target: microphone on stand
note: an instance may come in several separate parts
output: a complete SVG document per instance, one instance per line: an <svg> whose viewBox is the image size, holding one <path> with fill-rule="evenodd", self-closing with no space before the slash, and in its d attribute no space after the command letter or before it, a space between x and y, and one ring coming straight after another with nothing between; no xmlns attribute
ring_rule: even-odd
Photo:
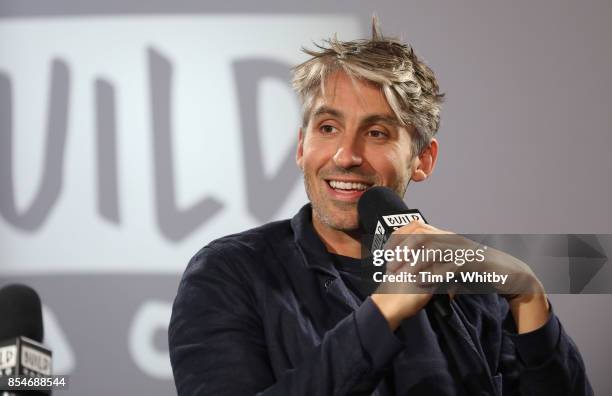
<svg viewBox="0 0 612 396"><path fill-rule="evenodd" d="M44 336L41 303L39 296L33 289L24 285L14 284L0 288L0 380L7 380L2 377L39 377L52 375L52 351L41 344ZM0 396L35 395L50 395L49 391L22 390L17 391L9 390L3 386L7 385L2 381L3 387L0 391Z"/></svg>

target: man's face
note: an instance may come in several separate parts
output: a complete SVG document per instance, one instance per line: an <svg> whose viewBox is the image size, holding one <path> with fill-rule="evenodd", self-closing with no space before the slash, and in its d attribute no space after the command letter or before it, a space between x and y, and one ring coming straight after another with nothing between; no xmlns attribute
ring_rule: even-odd
<svg viewBox="0 0 612 396"><path fill-rule="evenodd" d="M314 101L306 130L300 132L297 156L297 164L303 170L306 190L313 207L313 221L327 228L342 231L352 231L358 228L357 201L366 189L373 186L387 186L402 197L417 161L411 157L411 134L415 132L413 128L407 128L400 125L380 89L375 85L358 80L352 81L346 74L339 72L329 77L325 85L325 92Z"/></svg>

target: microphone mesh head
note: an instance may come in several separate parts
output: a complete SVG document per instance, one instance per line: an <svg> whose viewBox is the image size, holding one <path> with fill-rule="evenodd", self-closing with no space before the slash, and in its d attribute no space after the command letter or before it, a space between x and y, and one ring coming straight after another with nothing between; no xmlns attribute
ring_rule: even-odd
<svg viewBox="0 0 612 396"><path fill-rule="evenodd" d="M26 285L14 284L3 287L0 291L0 340L22 336L24 336L41 343L43 339L43 325L41 303L39 296L33 289Z"/></svg>
<svg viewBox="0 0 612 396"><path fill-rule="evenodd" d="M358 210L360 226L363 233L368 234L374 233L378 218L384 215L396 213L404 211L408 209L402 198L393 191L386 187L379 186L368 189L361 197L358 202Z"/></svg>

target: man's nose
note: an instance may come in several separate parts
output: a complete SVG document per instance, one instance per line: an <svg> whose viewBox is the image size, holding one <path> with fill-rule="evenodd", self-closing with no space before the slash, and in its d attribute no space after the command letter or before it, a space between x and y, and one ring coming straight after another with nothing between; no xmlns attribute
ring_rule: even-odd
<svg viewBox="0 0 612 396"><path fill-rule="evenodd" d="M349 134L345 134L342 138L338 145L337 150L333 158L334 163L339 167L347 169L352 167L359 166L363 163L363 158L359 143L355 137Z"/></svg>

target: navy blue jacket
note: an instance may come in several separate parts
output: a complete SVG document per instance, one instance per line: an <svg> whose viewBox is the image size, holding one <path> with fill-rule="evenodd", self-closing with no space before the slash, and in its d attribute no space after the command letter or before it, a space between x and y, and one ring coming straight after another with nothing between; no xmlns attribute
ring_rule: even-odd
<svg viewBox="0 0 612 396"><path fill-rule="evenodd" d="M252 230L218 239L202 249L191 260L182 278L174 304L169 331L170 356L176 385L179 395L483 395L592 395L591 390L579 352L553 313L543 327L531 333L517 335L506 301L496 295L457 295L444 314L429 307L403 322L397 331L392 332L381 313L369 298L362 302L352 293L339 275L328 253L312 227L310 205L306 205L293 219L268 224Z"/></svg>

